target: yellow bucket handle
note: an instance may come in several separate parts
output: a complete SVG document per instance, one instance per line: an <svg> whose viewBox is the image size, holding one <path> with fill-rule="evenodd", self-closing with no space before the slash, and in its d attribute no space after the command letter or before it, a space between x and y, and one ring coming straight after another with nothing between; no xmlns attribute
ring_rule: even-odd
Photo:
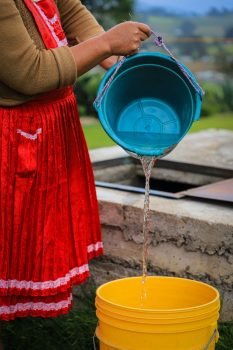
<svg viewBox="0 0 233 350"><path fill-rule="evenodd" d="M210 339L207 344L203 349L204 350L208 350L213 341L215 340L216 343L219 337L218 330L215 328L213 333Z"/></svg>
<svg viewBox="0 0 233 350"><path fill-rule="evenodd" d="M96 349L95 338L97 338L96 335L96 331L99 324L99 322L97 322L97 323L94 334L92 338L93 344L93 350L98 350Z"/></svg>
<svg viewBox="0 0 233 350"><path fill-rule="evenodd" d="M213 333L205 347L204 346L203 350L208 350L213 341L215 340L216 344L219 338L219 334L217 329L215 328ZM95 339L97 338L96 335L96 331L99 324L99 323L98 321L93 337L92 336L93 344L93 350L97 350L96 348Z"/></svg>

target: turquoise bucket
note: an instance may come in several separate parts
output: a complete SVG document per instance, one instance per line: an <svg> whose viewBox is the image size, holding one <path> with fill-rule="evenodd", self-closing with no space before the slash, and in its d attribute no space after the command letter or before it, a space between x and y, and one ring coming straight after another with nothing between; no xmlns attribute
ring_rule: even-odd
<svg viewBox="0 0 233 350"><path fill-rule="evenodd" d="M202 95L197 92L194 84L198 84L195 78L188 68L182 65L183 70L188 73L186 75L172 58L167 55L159 53L141 53L127 57L115 75L113 81L109 85L103 97L99 106L95 106L97 110L100 122L108 135L119 145L126 150L142 156L150 156L161 157L171 151L181 140L192 126L193 122L199 119L200 115L202 100ZM116 69L116 64L107 72L101 82L99 89L98 94L103 90Z"/></svg>

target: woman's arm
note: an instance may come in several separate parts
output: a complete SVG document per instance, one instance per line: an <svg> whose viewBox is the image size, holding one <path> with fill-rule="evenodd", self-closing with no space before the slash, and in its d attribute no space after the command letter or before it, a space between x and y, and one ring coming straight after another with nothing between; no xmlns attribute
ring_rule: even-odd
<svg viewBox="0 0 233 350"><path fill-rule="evenodd" d="M104 29L102 28L88 9L82 4L80 0L57 0L57 6L60 14L62 25L67 37L68 41L73 42L75 40L78 42L82 42L104 32Z"/></svg>
<svg viewBox="0 0 233 350"><path fill-rule="evenodd" d="M39 50L34 43L27 31L17 8L13 0L1 0L0 19L0 80L6 85L19 92L30 96L73 84L77 77L77 67L73 57L68 47L64 47L48 50Z"/></svg>
<svg viewBox="0 0 233 350"><path fill-rule="evenodd" d="M13 0L1 0L0 23L0 80L6 85L19 92L30 96L73 84L76 80L77 74L81 75L104 60L114 55L125 55L135 53L141 41L146 39L150 35L150 31L149 27L143 24L134 22L126 22L114 27L107 32L99 35L83 42L71 48L63 47L47 50L39 50L30 37L25 27Z"/></svg>
<svg viewBox="0 0 233 350"><path fill-rule="evenodd" d="M99 24L89 10L82 4L80 0L68 0L64 1L62 0L58 0L57 3L58 9L61 17L62 25L68 39L68 41L73 43L75 41L79 43L87 40L99 34L104 33L104 29ZM118 58L117 56L113 56L104 60L100 64L104 69L108 69L117 62Z"/></svg>
<svg viewBox="0 0 233 350"><path fill-rule="evenodd" d="M115 55L119 56L123 56L130 55L137 53L142 41L146 40L151 34L150 28L146 25L142 23L136 22L124 22L110 29L110 30L70 48L75 60L77 66L78 72L78 76L83 74L98 64L99 64L108 58Z"/></svg>

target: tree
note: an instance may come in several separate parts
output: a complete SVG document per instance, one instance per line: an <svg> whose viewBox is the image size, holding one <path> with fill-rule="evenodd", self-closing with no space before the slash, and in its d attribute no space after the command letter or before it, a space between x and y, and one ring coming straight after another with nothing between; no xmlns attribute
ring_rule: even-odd
<svg viewBox="0 0 233 350"><path fill-rule="evenodd" d="M193 37L195 34L196 28L196 24L193 22L189 20L184 20L186 21L183 21L180 27L180 29L183 37L184 36L189 37Z"/></svg>
<svg viewBox="0 0 233 350"><path fill-rule="evenodd" d="M98 21L104 28L106 30L118 23L130 19L130 13L132 12L134 0L82 0L82 2L93 14ZM93 102L96 96L97 89L99 85L101 78L101 74L97 73L89 73L91 74L86 74L80 78L78 80L74 87L75 93L79 102L81 115L96 115L95 111L93 107Z"/></svg>
<svg viewBox="0 0 233 350"><path fill-rule="evenodd" d="M232 26L230 27L229 27L226 29L224 37L227 38L233 38L233 26Z"/></svg>
<svg viewBox="0 0 233 350"><path fill-rule="evenodd" d="M225 47L221 47L221 48L218 52L215 58L216 59L216 63L218 70L224 73L229 77L227 78L232 78L233 76L233 50L232 46L227 46Z"/></svg>
<svg viewBox="0 0 233 350"><path fill-rule="evenodd" d="M208 10L208 15L213 16L218 16L222 14L222 13L219 9L215 7L211 7L209 11Z"/></svg>
<svg viewBox="0 0 233 350"><path fill-rule="evenodd" d="M184 55L192 56L193 58L197 58L205 55L206 53L206 46L203 40L202 36L196 34L197 25L192 21L190 20L186 20L181 23L180 30L180 35L181 41L176 45L179 49L181 54ZM183 37L184 41L182 43L182 39Z"/></svg>
<svg viewBox="0 0 233 350"><path fill-rule="evenodd" d="M133 9L134 0L82 0L83 4L87 6L95 16L99 23L103 25L105 29L107 29L116 24L123 21L130 19L130 14L132 13Z"/></svg>

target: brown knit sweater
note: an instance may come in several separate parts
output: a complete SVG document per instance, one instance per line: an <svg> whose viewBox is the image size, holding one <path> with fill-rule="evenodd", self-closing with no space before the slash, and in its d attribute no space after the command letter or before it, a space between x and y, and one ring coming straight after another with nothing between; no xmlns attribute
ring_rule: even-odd
<svg viewBox="0 0 233 350"><path fill-rule="evenodd" d="M67 47L62 47L50 50L46 50L35 24L32 16L25 6L22 0L1 0L0 11L0 106L13 106L21 104L36 97L36 95L58 88L70 85L74 83L77 77L77 68L73 57L70 51ZM100 33L104 30L97 22L88 10L83 6L79 0L54 0L59 10L63 27L67 37L70 42L77 40L81 42Z"/></svg>

